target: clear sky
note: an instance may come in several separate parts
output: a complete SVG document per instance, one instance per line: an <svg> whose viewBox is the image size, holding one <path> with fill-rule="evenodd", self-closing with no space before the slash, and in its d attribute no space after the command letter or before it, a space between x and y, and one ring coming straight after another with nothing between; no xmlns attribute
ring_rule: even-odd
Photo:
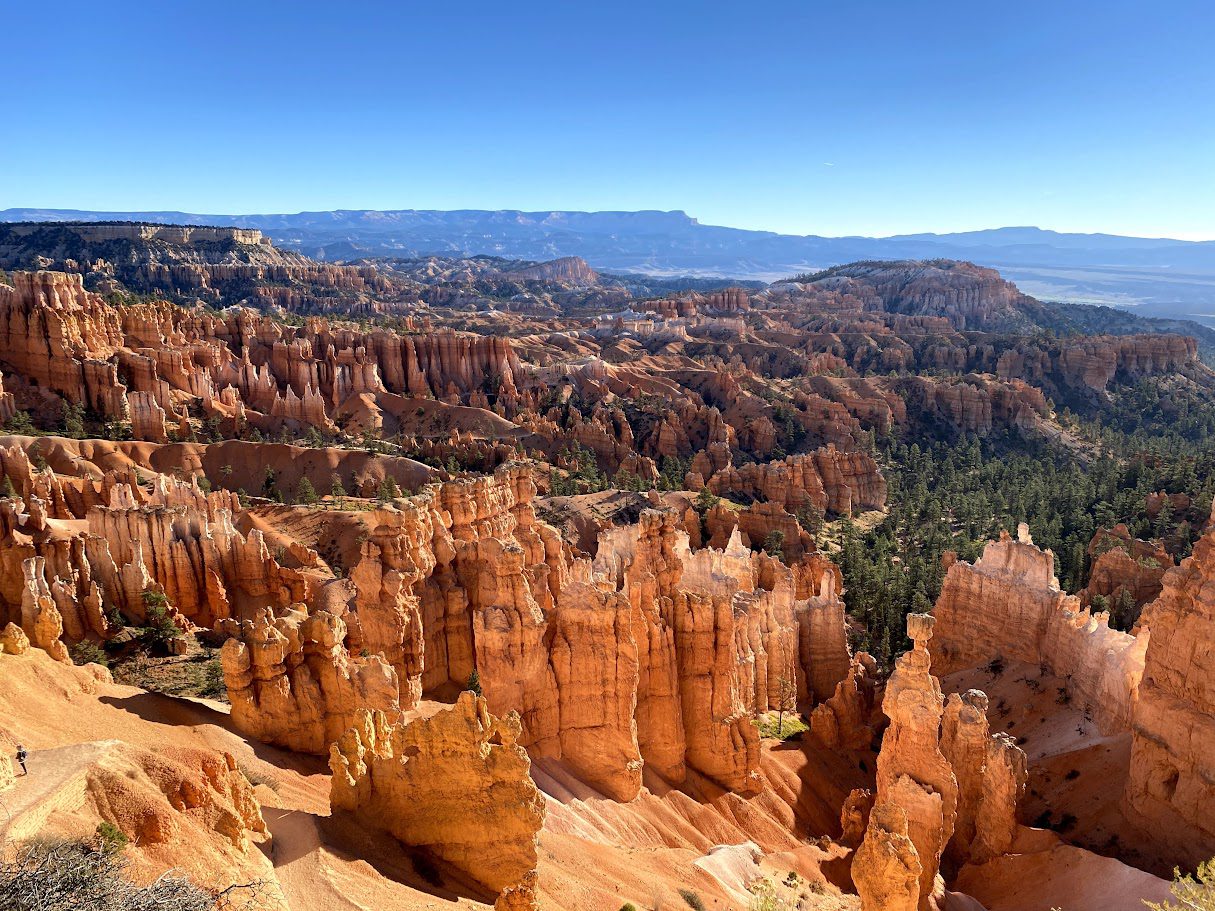
<svg viewBox="0 0 1215 911"><path fill-rule="evenodd" d="M15 0L3 10L6 128L0 144L0 206L242 213L358 208L681 209L704 222L793 233L878 235L1016 225L1196 239L1215 238L1215 8L1211 0L1020 0L1016 2L925 0L689 3L667 2L313 2L42 2Z"/></svg>

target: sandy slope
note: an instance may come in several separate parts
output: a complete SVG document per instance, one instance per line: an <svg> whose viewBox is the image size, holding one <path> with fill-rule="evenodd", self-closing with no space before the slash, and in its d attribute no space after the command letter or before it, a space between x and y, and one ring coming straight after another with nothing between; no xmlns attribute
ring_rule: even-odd
<svg viewBox="0 0 1215 911"><path fill-rule="evenodd" d="M274 780L256 788L273 839L262 845L292 911L328 911L332 909L446 909L484 906L485 897L449 871L416 864L396 841L328 815L328 772L322 760L247 742L232 731L225 705L164 696L112 683L93 669L58 665L36 649L23 657L0 655L0 730L28 746L41 783L23 782L5 798L25 809L43 790L60 788L84 760L108 749L97 741L117 740L155 750L179 745L229 751L244 767ZM841 897L818 871L827 854L805 844L809 838L834 831L834 811L848 788L865 780L854 759L785 745L767 744L762 769L771 786L751 801L704 787L703 804L680 792L650 794L624 806L595 795L557 766L536 766L536 779L548 793L549 821L541 835L540 872L541 906L548 911L617 911L624 902L671 911L688 907L676 890L684 887L700 894L706 908L723 911L743 910L737 877L719 879L695 863L716 844L755 841L771 852L764 870L779 879L796 869L806 885L807 908L855 908L856 897ZM178 864L186 868L197 845L178 845ZM817 882L822 895L808 892L809 882Z"/></svg>

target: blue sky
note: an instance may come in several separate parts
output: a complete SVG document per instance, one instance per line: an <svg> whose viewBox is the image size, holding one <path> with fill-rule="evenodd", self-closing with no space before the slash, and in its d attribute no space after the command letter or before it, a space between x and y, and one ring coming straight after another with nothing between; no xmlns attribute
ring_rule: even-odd
<svg viewBox="0 0 1215 911"><path fill-rule="evenodd" d="M172 2L42 3L19 0L5 8L4 66L9 86L6 139L0 143L0 205L241 213L360 208L682 209L706 223L798 233L878 235L1032 224L1056 229L1215 239L1215 3L1101 0L1001 3L920 0L738 3L562 3Z"/></svg>

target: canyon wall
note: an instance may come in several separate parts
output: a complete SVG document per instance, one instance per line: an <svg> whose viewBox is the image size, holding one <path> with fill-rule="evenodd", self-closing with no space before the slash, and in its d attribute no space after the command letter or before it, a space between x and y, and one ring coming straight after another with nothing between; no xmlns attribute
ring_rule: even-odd
<svg viewBox="0 0 1215 911"><path fill-rule="evenodd" d="M1005 533L999 541L989 542L976 563L951 562L933 613L938 625L932 648L933 670L940 676L987 664L997 659L1020 661L1045 667L1049 672L1066 678L1070 696L1090 709L1104 733L1128 729L1148 644L1146 632L1136 636L1110 629L1107 614L1082 609L1079 599L1062 592L1054 575L1053 555L1034 546L1023 524L1015 541Z"/></svg>
<svg viewBox="0 0 1215 911"><path fill-rule="evenodd" d="M1215 648L1215 534L1208 533L1195 544L1192 556L1164 574L1161 595L1144 610L1142 621L1151 631L1133 720L1131 766L1123 803L1130 818L1151 834L1154 844L1172 858L1191 865L1215 855Z"/></svg>

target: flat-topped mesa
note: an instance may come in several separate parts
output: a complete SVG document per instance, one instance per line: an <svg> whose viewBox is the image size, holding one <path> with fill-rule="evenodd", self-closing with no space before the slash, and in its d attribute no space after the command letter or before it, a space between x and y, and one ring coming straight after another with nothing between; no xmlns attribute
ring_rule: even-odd
<svg viewBox="0 0 1215 911"><path fill-rule="evenodd" d="M1167 863L1195 864L1215 854L1215 713L1215 653L1210 646L1215 637L1215 533L1209 532L1195 544L1192 556L1164 574L1161 595L1143 610L1143 624L1150 629L1143 674L1133 715L1131 765L1123 802L1129 817L1151 835L1151 842Z"/></svg>
<svg viewBox="0 0 1215 911"><path fill-rule="evenodd" d="M490 714L485 700L465 690L453 706L408 723L391 723L381 712L361 712L330 750L332 808L354 814L362 824L388 831L404 844L426 850L498 895L517 888L537 868L537 837L544 821L544 800L531 778L528 754L518 743L520 724L516 714L500 719Z"/></svg>
<svg viewBox="0 0 1215 911"><path fill-rule="evenodd" d="M913 316L944 316L953 327L962 330L999 330L1022 329L1031 326L1044 309L1039 302L1023 294L1010 282L1003 280L995 270L964 262L944 260L921 261L859 262L838 266L821 273L808 287L850 295L862 302L864 309Z"/></svg>
<svg viewBox="0 0 1215 911"><path fill-rule="evenodd" d="M855 856L851 871L864 911L928 911L943 894L943 883L938 876L941 858L947 851L956 862L982 863L1009 851L1017 828L1016 805L1024 790L1027 777L1026 757L1007 736L990 736L986 717L987 697L977 690L943 699L938 679L930 673L929 640L933 637L934 621L931 615L909 614L906 621L913 648L898 659L884 696L883 709L890 720L877 761L877 792L864 839Z"/></svg>
<svg viewBox="0 0 1215 911"><path fill-rule="evenodd" d="M234 724L243 734L293 750L321 755L366 712L374 709L392 722L400 718L397 678L392 668L377 654L364 659L350 656L344 643L347 630L342 618L320 610L309 617L298 611L276 619L267 612L251 621L222 623L220 628L231 637L220 653Z"/></svg>
<svg viewBox="0 0 1215 911"><path fill-rule="evenodd" d="M270 244L260 230L231 227L187 226L149 223L141 224L112 222L87 224L69 223L58 226L90 241L127 240L146 242L157 241L179 245L199 243L217 243L228 241L240 244Z"/></svg>
<svg viewBox="0 0 1215 911"><path fill-rule="evenodd" d="M1053 553L1035 547L1024 524L1020 525L1016 541L1003 532L1000 540L988 543L981 558L972 565L958 560L950 563L933 613L938 623L932 649L934 671L941 676L984 665L998 658L1042 666L1066 680L1070 696L1090 709L1104 733L1128 729L1148 639L1110 629L1108 613L1093 613L1081 607L1079 598L1062 592L1054 575Z"/></svg>

